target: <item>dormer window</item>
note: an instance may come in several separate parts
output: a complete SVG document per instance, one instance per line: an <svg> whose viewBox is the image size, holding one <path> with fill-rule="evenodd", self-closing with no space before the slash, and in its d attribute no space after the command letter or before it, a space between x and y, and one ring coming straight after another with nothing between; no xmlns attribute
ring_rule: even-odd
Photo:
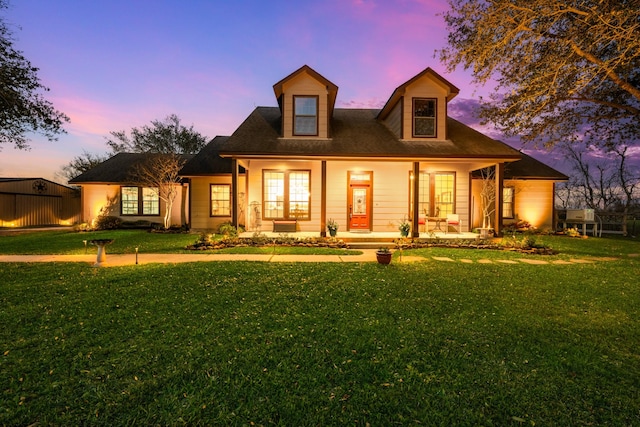
<svg viewBox="0 0 640 427"><path fill-rule="evenodd" d="M318 96L294 96L294 135L299 136L318 136Z"/></svg>
<svg viewBox="0 0 640 427"><path fill-rule="evenodd" d="M436 99L420 98L413 98L413 137L436 137Z"/></svg>

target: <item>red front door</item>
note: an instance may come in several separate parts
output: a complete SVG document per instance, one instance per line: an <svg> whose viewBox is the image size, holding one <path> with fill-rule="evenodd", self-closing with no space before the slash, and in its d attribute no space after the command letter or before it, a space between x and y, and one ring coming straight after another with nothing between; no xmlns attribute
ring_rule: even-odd
<svg viewBox="0 0 640 427"><path fill-rule="evenodd" d="M351 173L349 178L348 199L349 230L370 230L371 226L371 172L366 173Z"/></svg>
<svg viewBox="0 0 640 427"><path fill-rule="evenodd" d="M369 186L358 186L352 185L350 189L352 194L351 198L350 213L350 229L369 229L368 199Z"/></svg>

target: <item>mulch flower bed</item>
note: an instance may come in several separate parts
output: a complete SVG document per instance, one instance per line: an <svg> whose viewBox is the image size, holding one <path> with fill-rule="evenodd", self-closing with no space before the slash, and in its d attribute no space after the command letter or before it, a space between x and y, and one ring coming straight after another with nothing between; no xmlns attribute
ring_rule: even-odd
<svg viewBox="0 0 640 427"><path fill-rule="evenodd" d="M258 236L250 238L243 238L231 237L218 240L210 240L206 238L202 238L192 245L186 246L187 250L216 250L234 247L261 247L270 246L307 247L349 249L349 245L342 240L334 238L313 237L301 239L289 237L268 238L263 236ZM489 239L485 240L471 239L466 240L432 239L402 239L395 241L396 248L412 249L438 247L443 248L454 248L488 250L497 250L516 251L522 253L544 255L551 255L558 253L552 249L547 247L532 247L524 245L511 245L502 243L498 240Z"/></svg>
<svg viewBox="0 0 640 427"><path fill-rule="evenodd" d="M306 238L302 239L283 237L276 238L256 237L251 238L224 238L220 240L200 240L192 245L187 246L186 249L191 250L213 250L234 247L253 247L276 246L333 248L344 249L349 249L348 245L343 240L332 238Z"/></svg>
<svg viewBox="0 0 640 427"><path fill-rule="evenodd" d="M491 239L479 240L475 239L461 240L433 239L402 239L404 240L395 242L397 248L407 249L430 248L432 247L447 248L477 249L492 250L513 251L521 253L544 255L553 255L559 252L547 247L533 247L525 245L514 245L506 244L499 239L497 240Z"/></svg>

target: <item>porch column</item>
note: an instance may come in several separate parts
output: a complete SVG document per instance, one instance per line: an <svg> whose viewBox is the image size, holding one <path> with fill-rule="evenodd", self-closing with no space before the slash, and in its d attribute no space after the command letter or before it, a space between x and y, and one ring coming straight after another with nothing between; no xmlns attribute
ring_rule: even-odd
<svg viewBox="0 0 640 427"><path fill-rule="evenodd" d="M320 227L321 225L320 237L326 237L326 215L327 185L326 186L327 178L327 166L326 161L323 160L321 163L321 220Z"/></svg>
<svg viewBox="0 0 640 427"><path fill-rule="evenodd" d="M231 221L233 226L237 228L239 224L238 223L239 200L238 177L238 162L236 158L232 158L231 162L232 166L231 184L232 192L232 198Z"/></svg>
<svg viewBox="0 0 640 427"><path fill-rule="evenodd" d="M420 168L420 162L413 162L413 210L412 215L413 219L412 224L412 231L411 236L415 238L419 237L419 190Z"/></svg>
<svg viewBox="0 0 640 427"><path fill-rule="evenodd" d="M504 167L504 163L497 163L495 169L495 187L496 191L495 200L495 211L494 228L494 232L496 236L500 236L503 216L503 185Z"/></svg>
<svg viewBox="0 0 640 427"><path fill-rule="evenodd" d="M181 212L180 210L181 218L181 225L184 226L186 225L189 226L191 222L191 197L187 197L191 192L191 181L188 177L181 185ZM189 204L188 216L187 214L187 199Z"/></svg>
<svg viewBox="0 0 640 427"><path fill-rule="evenodd" d="M555 203L556 195L556 183L555 180L552 184L552 230L557 230L558 224L558 215Z"/></svg>

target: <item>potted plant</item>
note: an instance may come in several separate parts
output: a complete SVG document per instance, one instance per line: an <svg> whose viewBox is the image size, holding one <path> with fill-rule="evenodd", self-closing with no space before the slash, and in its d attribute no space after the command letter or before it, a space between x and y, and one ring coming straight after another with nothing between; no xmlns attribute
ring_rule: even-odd
<svg viewBox="0 0 640 427"><path fill-rule="evenodd" d="M407 237L409 234L411 227L411 223L405 219L403 219L400 223L399 227L398 228L400 232L402 237Z"/></svg>
<svg viewBox="0 0 640 427"><path fill-rule="evenodd" d="M339 227L337 222L333 219L329 219L327 223L327 228L329 231L331 237L335 237L337 233L337 231Z"/></svg>
<svg viewBox="0 0 640 427"><path fill-rule="evenodd" d="M388 248L386 247L382 247L377 250L376 255L377 262L381 264L388 264L391 262L392 254Z"/></svg>

